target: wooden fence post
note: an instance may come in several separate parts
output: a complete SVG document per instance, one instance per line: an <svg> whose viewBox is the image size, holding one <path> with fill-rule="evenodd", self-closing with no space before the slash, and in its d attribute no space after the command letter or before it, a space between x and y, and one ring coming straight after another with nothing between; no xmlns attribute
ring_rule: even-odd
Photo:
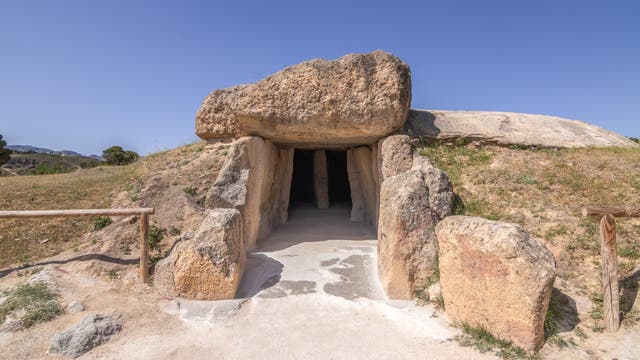
<svg viewBox="0 0 640 360"><path fill-rule="evenodd" d="M146 213L141 213L140 224L141 241L140 248L140 274L142 282L145 283L148 281L149 275L149 246L148 237L149 233L148 214Z"/></svg>
<svg viewBox="0 0 640 360"><path fill-rule="evenodd" d="M601 246L602 265L603 301L604 324L609 332L614 332L619 330L620 326L619 294L617 254L615 224L615 218L611 214L607 214L602 217L600 224Z"/></svg>

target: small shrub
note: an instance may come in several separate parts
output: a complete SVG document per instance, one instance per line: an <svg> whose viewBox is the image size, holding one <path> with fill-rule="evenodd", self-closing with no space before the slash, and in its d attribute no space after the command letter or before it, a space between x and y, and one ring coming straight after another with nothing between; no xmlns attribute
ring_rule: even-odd
<svg viewBox="0 0 640 360"><path fill-rule="evenodd" d="M155 225L151 225L149 229L149 235L148 239L149 243L151 249L156 250L158 250L160 244L164 238L164 234L166 233L166 230L159 227Z"/></svg>
<svg viewBox="0 0 640 360"><path fill-rule="evenodd" d="M181 231L181 229L173 226L171 226L169 230L169 235L174 236L180 235Z"/></svg>
<svg viewBox="0 0 640 360"><path fill-rule="evenodd" d="M129 244L122 244L119 248L121 252L125 255L127 255L131 254L131 249Z"/></svg>
<svg viewBox="0 0 640 360"><path fill-rule="evenodd" d="M117 279L119 277L119 273L118 270L114 269L109 269L111 270L108 270L107 274L110 279L113 280Z"/></svg>
<svg viewBox="0 0 640 360"><path fill-rule="evenodd" d="M192 197L196 195L196 189L193 187L187 187L183 188L183 191L187 196Z"/></svg>
<svg viewBox="0 0 640 360"><path fill-rule="evenodd" d="M57 301L58 296L45 282L36 282L34 283L24 283L7 292L5 301L0 304L0 323L4 322L9 315L19 312L25 313L21 318L22 324L26 329L36 324L49 321L62 314L64 311Z"/></svg>
<svg viewBox="0 0 640 360"><path fill-rule="evenodd" d="M93 226L95 231L101 230L102 229L106 227L112 223L112 219L110 217L106 216L100 216L93 219Z"/></svg>

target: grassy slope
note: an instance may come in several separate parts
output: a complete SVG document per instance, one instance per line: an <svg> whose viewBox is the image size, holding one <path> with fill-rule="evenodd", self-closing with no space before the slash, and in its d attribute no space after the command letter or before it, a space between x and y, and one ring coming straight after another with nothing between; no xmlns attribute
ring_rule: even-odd
<svg viewBox="0 0 640 360"><path fill-rule="evenodd" d="M204 191L201 178L204 170L210 169L208 178L214 178L222 161L218 161L201 169L194 169L194 159L203 154L204 143L201 142L158 153L145 157L133 164L125 166L108 166L76 171L71 173L51 175L0 177L0 209L5 210L92 208L100 208L116 206L159 206L152 195L147 195L145 190L158 176L163 177L182 192L183 188L192 188L200 194ZM27 263L45 257L51 256L65 250L74 248L80 244L85 234L92 230L92 218L78 217L65 218L19 219L0 219L0 268L13 264ZM126 193L127 202L114 204L122 193ZM164 202L168 199L157 199ZM154 219L162 217L158 214Z"/></svg>
<svg viewBox="0 0 640 360"><path fill-rule="evenodd" d="M640 205L640 149L605 148L601 149L530 150L493 147L475 148L471 146L433 146L419 148L420 153L431 159L433 163L448 173L454 185L454 190L460 198L455 213L507 221L521 224L537 238L544 242L554 253L558 262L559 275L555 285L564 292L570 292L591 298L597 305L600 283L600 242L598 232L598 219L581 217L581 207L590 204L613 205ZM640 219L618 219L617 224L620 276L622 280L640 265ZM594 327L598 326L598 316L594 315Z"/></svg>
<svg viewBox="0 0 640 360"><path fill-rule="evenodd" d="M124 186L136 170L136 164L122 167L101 167L64 174L34 176L0 177L0 187L2 191L0 198L0 209L7 210L92 208L110 207L111 197L119 187ZM11 219L0 219L0 267L13 263L30 261L55 254L74 245L87 230L91 228L91 219L83 217L71 218Z"/></svg>

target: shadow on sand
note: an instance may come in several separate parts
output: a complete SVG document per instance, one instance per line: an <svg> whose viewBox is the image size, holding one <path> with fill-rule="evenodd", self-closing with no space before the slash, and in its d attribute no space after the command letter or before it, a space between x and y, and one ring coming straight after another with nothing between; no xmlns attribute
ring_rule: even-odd
<svg viewBox="0 0 640 360"><path fill-rule="evenodd" d="M5 269L0 271L0 279L16 271L20 270L27 269L38 266L43 266L55 264L66 264L71 262L80 261L87 261L96 260L122 265L133 265L139 263L139 258L131 259L125 259L113 257L107 255L99 254L86 254L67 259L57 260L51 260L34 263L27 266L23 266Z"/></svg>

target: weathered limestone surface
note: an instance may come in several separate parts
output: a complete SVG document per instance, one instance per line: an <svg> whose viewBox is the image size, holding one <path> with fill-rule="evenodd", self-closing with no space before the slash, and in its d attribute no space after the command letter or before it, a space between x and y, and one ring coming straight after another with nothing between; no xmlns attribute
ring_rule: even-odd
<svg viewBox="0 0 640 360"><path fill-rule="evenodd" d="M579 121L550 116L505 112L458 111L417 110L411 109L404 131L413 136L436 140L446 141L458 139L467 139L491 144L506 145L510 144L560 148L621 146L628 147L638 147L636 143L621 135L594 125Z"/></svg>
<svg viewBox="0 0 640 360"><path fill-rule="evenodd" d="M314 189L317 207L321 209L329 209L329 189L326 154L324 150L316 150L314 153L313 165Z"/></svg>
<svg viewBox="0 0 640 360"><path fill-rule="evenodd" d="M84 317L81 321L61 333L53 336L51 342L50 351L56 353L61 353L73 358L76 358L107 341L114 335L121 331L122 327L120 319L116 316L97 314L93 314Z"/></svg>
<svg viewBox="0 0 640 360"><path fill-rule="evenodd" d="M350 185L352 202L351 221L358 222L368 222L376 227L378 215L378 189L375 180L374 174L378 170L372 166L374 162L372 150L367 145L347 150L347 164L348 176Z"/></svg>
<svg viewBox="0 0 640 360"><path fill-rule="evenodd" d="M196 116L196 133L204 139L223 138L237 138L250 135L263 137L276 143L300 146L331 145L351 145L370 144L402 127L408 115L411 97L411 80L409 67L395 56L379 50L368 54L350 54L333 61L318 59L304 62L287 68L258 82L214 91L207 96Z"/></svg>
<svg viewBox="0 0 640 360"><path fill-rule="evenodd" d="M221 208L236 208L243 214L245 245L247 249L252 249L257 240L267 235L273 227L286 222L293 163L293 149L279 148L270 142L258 137L245 137L238 140L231 145L227 157L215 183L208 193L205 202L205 206L210 209Z"/></svg>
<svg viewBox="0 0 640 360"><path fill-rule="evenodd" d="M544 322L556 273L555 259L550 251L541 243L532 238L521 226L472 217L460 216L450 216L435 226L439 245L439 262L441 285L447 314L453 321L485 328L498 337L509 340L529 351L539 349L544 340Z"/></svg>
<svg viewBox="0 0 640 360"><path fill-rule="evenodd" d="M183 241L177 244L168 257L162 260L156 265L154 279L155 287L171 296L202 300L230 299L234 297L242 275L246 261L245 247L243 243L242 218L240 212L235 209L216 209L207 211L206 217L193 239Z"/></svg>
<svg viewBox="0 0 640 360"><path fill-rule="evenodd" d="M435 222L438 222L446 217L451 215L454 203L454 195L452 185L446 173L432 165L428 158L427 158L415 152L414 151L412 169L419 170L422 172L429 191L429 205Z"/></svg>
<svg viewBox="0 0 640 360"><path fill-rule="evenodd" d="M390 298L409 299L415 296L417 292L424 291L437 267L437 242L435 236L435 225L452 212L454 196L451 184L446 174L432 165L428 159L412 151L409 137L405 135L394 135L383 139L378 144L378 162L380 186L378 228L378 268L382 284Z"/></svg>
<svg viewBox="0 0 640 360"><path fill-rule="evenodd" d="M413 159L413 150L411 146L411 138L407 135L392 135L381 139L378 143L378 159L379 177L382 182L389 177L394 176L412 169Z"/></svg>
<svg viewBox="0 0 640 360"><path fill-rule="evenodd" d="M380 196L380 215L378 225L378 269L381 282L388 296L393 299L410 299L414 297L414 292L421 289L427 282L429 277L435 273L437 264L437 244L434 229L434 222L428 199L429 191L422 172L418 170L411 170L388 178L382 182Z"/></svg>

